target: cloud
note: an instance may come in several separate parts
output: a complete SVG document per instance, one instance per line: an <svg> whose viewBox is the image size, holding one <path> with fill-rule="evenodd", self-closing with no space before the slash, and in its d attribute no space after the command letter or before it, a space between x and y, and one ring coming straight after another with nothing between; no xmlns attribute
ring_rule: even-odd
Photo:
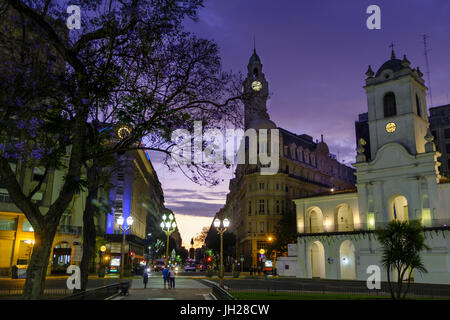
<svg viewBox="0 0 450 320"><path fill-rule="evenodd" d="M223 204L207 203L200 201L177 201L172 203L166 203L166 207L174 211L175 213L189 215L194 216L213 217L218 210L223 207Z"/></svg>

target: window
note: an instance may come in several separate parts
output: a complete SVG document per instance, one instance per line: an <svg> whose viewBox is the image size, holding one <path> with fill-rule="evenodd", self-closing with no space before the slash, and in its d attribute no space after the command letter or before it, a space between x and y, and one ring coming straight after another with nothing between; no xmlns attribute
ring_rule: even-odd
<svg viewBox="0 0 450 320"><path fill-rule="evenodd" d="M252 208L252 203L253 202L249 201L248 206L248 216L251 216Z"/></svg>
<svg viewBox="0 0 450 320"><path fill-rule="evenodd" d="M279 184L276 184L276 190L279 190Z"/></svg>
<svg viewBox="0 0 450 320"><path fill-rule="evenodd" d="M419 99L417 93L416 95L416 108L417 114L420 118L421 116L421 108Z"/></svg>
<svg viewBox="0 0 450 320"><path fill-rule="evenodd" d="M72 213L70 210L66 210L62 215L60 221L60 227L62 227L66 226L66 227L71 225Z"/></svg>
<svg viewBox="0 0 450 320"><path fill-rule="evenodd" d="M280 201L278 200L276 200L276 213L279 214L280 212Z"/></svg>
<svg viewBox="0 0 450 320"><path fill-rule="evenodd" d="M446 153L450 154L450 144L446 144Z"/></svg>
<svg viewBox="0 0 450 320"><path fill-rule="evenodd" d="M301 149L298 149L298 157L297 157L299 161L303 161L303 153Z"/></svg>
<svg viewBox="0 0 450 320"><path fill-rule="evenodd" d="M22 231L27 232L34 232L34 230L31 224L28 220L24 220L22 228Z"/></svg>
<svg viewBox="0 0 450 320"><path fill-rule="evenodd" d="M248 233L251 233L252 231L252 224L250 221L248 224Z"/></svg>
<svg viewBox="0 0 450 320"><path fill-rule="evenodd" d="M32 176L33 181L42 181L44 179L44 175L45 171L44 169L35 167L34 169L33 167L33 178Z"/></svg>
<svg viewBox="0 0 450 320"><path fill-rule="evenodd" d="M0 217L0 230L3 231L7 231L16 230L16 219L13 217Z"/></svg>
<svg viewBox="0 0 450 320"><path fill-rule="evenodd" d="M264 189L264 183L259 183L259 189L262 190Z"/></svg>
<svg viewBox="0 0 450 320"><path fill-rule="evenodd" d="M259 250L264 249L268 248L267 247L267 242L263 241L257 241L257 249L259 253Z"/></svg>
<svg viewBox="0 0 450 320"><path fill-rule="evenodd" d="M264 214L264 200L260 199L262 200L259 200L259 214Z"/></svg>
<svg viewBox="0 0 450 320"><path fill-rule="evenodd" d="M450 139L450 128L446 128L448 129L445 129L444 133L445 139Z"/></svg>
<svg viewBox="0 0 450 320"><path fill-rule="evenodd" d="M259 231L260 233L264 233L265 231L264 226L264 222L260 222L259 225Z"/></svg>
<svg viewBox="0 0 450 320"><path fill-rule="evenodd" d="M390 92L384 96L383 101L384 113L384 117L388 117L395 116L396 114L396 101L394 93Z"/></svg>

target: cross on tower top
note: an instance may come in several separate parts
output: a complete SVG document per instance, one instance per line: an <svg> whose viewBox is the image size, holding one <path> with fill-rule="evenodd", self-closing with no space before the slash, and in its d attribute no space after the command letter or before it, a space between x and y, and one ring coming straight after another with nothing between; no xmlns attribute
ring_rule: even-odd
<svg viewBox="0 0 450 320"><path fill-rule="evenodd" d="M394 42L392 42L391 45L388 46L391 48L391 59L395 59L396 57L395 58L394 48L395 44L394 46Z"/></svg>

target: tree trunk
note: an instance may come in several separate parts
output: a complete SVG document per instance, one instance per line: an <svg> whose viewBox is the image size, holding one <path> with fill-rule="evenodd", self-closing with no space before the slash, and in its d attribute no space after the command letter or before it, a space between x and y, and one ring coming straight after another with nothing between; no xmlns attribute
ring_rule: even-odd
<svg viewBox="0 0 450 320"><path fill-rule="evenodd" d="M80 264L80 282L81 284L80 291L85 291L87 287L90 261L95 256L96 234L94 218L94 211L95 209L93 203L97 197L99 181L98 180L97 167L94 165L88 168L87 173L89 184L88 192L85 209L83 215L83 252Z"/></svg>
<svg viewBox="0 0 450 320"><path fill-rule="evenodd" d="M401 294L403 279L403 273L401 267L402 266L398 266L397 271L397 299L399 299L400 300L402 295Z"/></svg>
<svg viewBox="0 0 450 320"><path fill-rule="evenodd" d="M390 277L390 270L391 266L387 266L387 278L390 291L391 295L391 296L395 301L395 296Z"/></svg>
<svg viewBox="0 0 450 320"><path fill-rule="evenodd" d="M38 227L34 232L35 240L35 244L27 271L27 275L25 285L23 291L23 298L29 300L36 300L42 297L45 285L46 274L52 247L53 241L56 231L57 225L51 225L41 230Z"/></svg>

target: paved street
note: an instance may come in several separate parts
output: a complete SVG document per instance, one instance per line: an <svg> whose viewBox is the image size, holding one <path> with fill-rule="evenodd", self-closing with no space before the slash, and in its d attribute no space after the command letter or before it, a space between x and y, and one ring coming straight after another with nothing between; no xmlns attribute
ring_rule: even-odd
<svg viewBox="0 0 450 320"><path fill-rule="evenodd" d="M175 289L164 289L163 280L160 273L150 277L146 290L144 287L142 279L132 279L130 291L128 296L118 296L112 300L212 300L211 290L207 285L203 284L197 280L183 277L177 277L175 281Z"/></svg>

